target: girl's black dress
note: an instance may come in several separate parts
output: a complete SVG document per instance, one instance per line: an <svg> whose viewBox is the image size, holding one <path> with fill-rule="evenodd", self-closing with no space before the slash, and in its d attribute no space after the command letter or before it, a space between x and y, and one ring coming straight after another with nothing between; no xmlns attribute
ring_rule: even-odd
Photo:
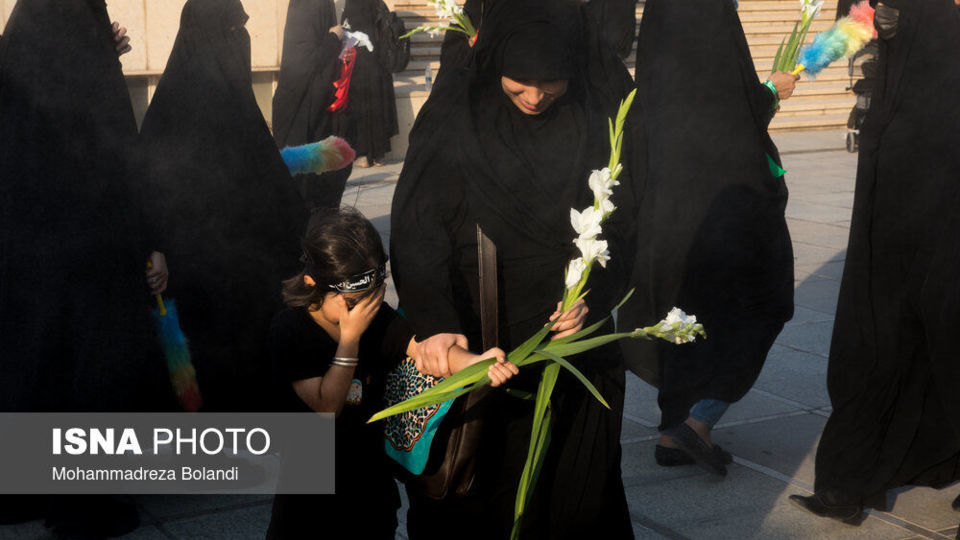
<svg viewBox="0 0 960 540"><path fill-rule="evenodd" d="M323 538L348 538L393 539L397 525L396 512L400 505L398 490L392 475L393 467L384 450L383 422L366 424L371 416L384 408L385 374L404 358L413 333L407 322L384 303L361 339L354 379L361 389L360 403L346 403L336 422L335 448L336 454L336 495L276 495L268 538L300 538L306 535ZM305 309L286 308L274 318L270 335L270 345L280 410L292 412L312 412L291 387L293 382L325 375L339 346L312 318ZM296 474L295 470L283 474Z"/></svg>

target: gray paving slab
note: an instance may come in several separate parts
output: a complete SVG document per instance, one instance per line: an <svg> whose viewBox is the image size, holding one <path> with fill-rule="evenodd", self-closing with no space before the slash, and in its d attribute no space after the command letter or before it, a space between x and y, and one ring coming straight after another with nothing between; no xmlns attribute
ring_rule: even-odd
<svg viewBox="0 0 960 540"><path fill-rule="evenodd" d="M825 336L829 337L833 327L833 320L818 322L811 322L799 324L787 325L777 338L777 342L792 348L826 357L829 352L829 339L824 339Z"/></svg>
<svg viewBox="0 0 960 540"><path fill-rule="evenodd" d="M788 413L798 411L797 407L772 398L754 393L749 393L740 402L733 404L724 416L722 422L726 423L747 421L755 418ZM628 384L628 394L632 393L631 390L641 386L646 387L641 392L626 399L624 409L625 415L638 420L647 427L659 425L660 419L660 412L656 402L657 395L656 390L641 381L631 373L627 373L627 379L634 379L639 382Z"/></svg>
<svg viewBox="0 0 960 540"><path fill-rule="evenodd" d="M827 314L809 309L801 306L794 306L794 315L792 319L786 323L786 327L813 322L833 321L834 317L833 315Z"/></svg>
<svg viewBox="0 0 960 540"><path fill-rule="evenodd" d="M36 520L28 522L14 525L0 526L0 540L21 540L25 539L42 540L54 539L55 537L44 525L44 520Z"/></svg>
<svg viewBox="0 0 960 540"><path fill-rule="evenodd" d="M813 467L816 445L827 419L812 413L788 417L773 419L759 423L718 429L713 435L714 440L736 456L771 469L789 477L799 480L807 485L812 485L814 480Z"/></svg>
<svg viewBox="0 0 960 540"><path fill-rule="evenodd" d="M960 523L960 512L953 511L950 506L952 502L960 493L960 484L939 490L922 487L911 487L898 489L888 493L889 513L905 519L929 529L938 530L954 528Z"/></svg>
<svg viewBox="0 0 960 540"><path fill-rule="evenodd" d="M799 351L791 351L769 355L754 388L800 403L811 408L822 408L830 405L830 400L826 388L826 358Z"/></svg>
<svg viewBox="0 0 960 540"><path fill-rule="evenodd" d="M795 276L804 275L804 279L810 276L814 276L838 280L842 279L843 261L837 261L835 262L807 264L795 264Z"/></svg>
<svg viewBox="0 0 960 540"><path fill-rule="evenodd" d="M736 464L728 467L728 474L722 481L706 473L686 476L675 475L671 478L627 487L627 496L632 516L648 519L685 538L714 540L757 538L848 538L893 539L902 538L908 534L906 530L875 519L868 519L859 527L850 527L831 520L819 520L811 519L787 501L787 497L792 492L779 480Z"/></svg>
<svg viewBox="0 0 960 540"><path fill-rule="evenodd" d="M161 530L175 538L187 540L262 540L269 525L271 513L271 503L263 503L258 505L206 514L192 518L166 522L160 526Z"/></svg>
<svg viewBox="0 0 960 540"><path fill-rule="evenodd" d="M220 511L230 510L263 504L269 504L272 500L272 496L268 495L146 495L137 497L136 501L142 513L146 519L161 521L185 518Z"/></svg>

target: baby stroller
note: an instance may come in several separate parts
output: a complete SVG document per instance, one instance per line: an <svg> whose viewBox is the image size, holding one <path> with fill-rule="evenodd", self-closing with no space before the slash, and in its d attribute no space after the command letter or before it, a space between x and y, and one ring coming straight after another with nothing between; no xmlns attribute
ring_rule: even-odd
<svg viewBox="0 0 960 540"><path fill-rule="evenodd" d="M850 81L850 86L846 88L847 92L852 90L857 99L856 103L849 115L847 124L848 130L846 136L846 147L849 152L853 153L858 151L859 147L860 130L870 105L872 93L876 80L878 68L877 64L879 49L877 41L873 40L849 59L848 70ZM863 58L859 64L859 68L862 74L862 78L854 82L854 73L857 68L857 60Z"/></svg>

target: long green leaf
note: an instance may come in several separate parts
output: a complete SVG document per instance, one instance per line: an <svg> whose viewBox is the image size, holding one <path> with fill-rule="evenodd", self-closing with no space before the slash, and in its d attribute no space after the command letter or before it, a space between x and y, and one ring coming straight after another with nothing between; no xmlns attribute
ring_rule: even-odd
<svg viewBox="0 0 960 540"><path fill-rule="evenodd" d="M786 41L786 37L784 37L781 42L776 54L774 60L772 67L772 73L777 71L782 62L782 56L784 48Z"/></svg>
<svg viewBox="0 0 960 540"><path fill-rule="evenodd" d="M607 322L611 318L608 316L596 323L569 336L551 340L551 343L560 344L570 343L585 337L595 332Z"/></svg>
<svg viewBox="0 0 960 540"><path fill-rule="evenodd" d="M563 357L572 356L615 341L633 336L633 332L626 332L622 333L616 333L565 344L555 345L551 342L544 346L540 352L546 353L547 352Z"/></svg>
<svg viewBox="0 0 960 540"><path fill-rule="evenodd" d="M562 357L546 351L541 351L544 355L572 373L586 388L604 407L610 409L609 405L591 382L574 366L568 361Z"/></svg>
<svg viewBox="0 0 960 540"><path fill-rule="evenodd" d="M797 21L794 26L789 38L787 48L788 51L794 51L797 47L796 43L798 36L798 30L800 22L801 21ZM786 66L780 66L780 70L784 70Z"/></svg>
<svg viewBox="0 0 960 540"><path fill-rule="evenodd" d="M552 410L548 403L539 431L536 433L536 445L533 456L533 462L529 476L529 485L535 487L544 463L546 450L549 446L551 439L552 428L551 424ZM525 509L532 496L532 488L524 494L523 506L515 508L515 517L511 533L511 540L519 540L520 528ZM521 503L518 491L517 506Z"/></svg>
<svg viewBox="0 0 960 540"><path fill-rule="evenodd" d="M456 398L467 393L473 389L473 385L460 389L444 393L432 393L428 395L429 390L414 397L380 411L371 417L366 423L370 423L398 414L448 401Z"/></svg>
<svg viewBox="0 0 960 540"><path fill-rule="evenodd" d="M624 297L611 311L615 311L618 310L631 298L635 291L635 288L631 288Z"/></svg>
<svg viewBox="0 0 960 540"><path fill-rule="evenodd" d="M533 490L532 485L532 478L538 456L538 447L541 454L546 450L538 444L543 438L543 426L553 389L559 374L559 365L551 364L544 368L538 388L531 431L531 437L526 462L519 482L515 505L515 529L524 512L526 505Z"/></svg>

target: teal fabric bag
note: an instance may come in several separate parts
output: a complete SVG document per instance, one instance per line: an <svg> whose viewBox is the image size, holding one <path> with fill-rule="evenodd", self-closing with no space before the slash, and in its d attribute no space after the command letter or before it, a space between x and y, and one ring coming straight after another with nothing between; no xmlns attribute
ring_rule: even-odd
<svg viewBox="0 0 960 540"><path fill-rule="evenodd" d="M453 400L402 413L384 419L385 448L387 455L412 474L419 475L423 473L429 457L432 442L441 421L454 401ZM414 360L408 357L386 375L386 407L392 406L421 393L444 380L420 373L416 368Z"/></svg>

